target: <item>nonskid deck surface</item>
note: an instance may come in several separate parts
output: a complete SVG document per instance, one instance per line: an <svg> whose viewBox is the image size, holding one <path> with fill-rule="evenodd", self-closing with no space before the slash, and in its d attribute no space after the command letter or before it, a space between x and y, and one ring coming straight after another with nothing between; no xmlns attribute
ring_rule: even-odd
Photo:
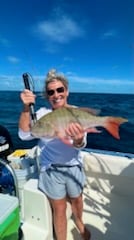
<svg viewBox="0 0 134 240"><path fill-rule="evenodd" d="M120 240L118 239L125 240L132 240L134 235L134 215L133 211L134 201L134 197L131 197L120 195L117 193L103 193L100 191L93 189L88 186L86 186L84 190L83 198L84 202L84 207L83 216L84 222L92 234L92 240ZM68 222L68 235L67 240L81 240L81 237L71 217Z"/></svg>

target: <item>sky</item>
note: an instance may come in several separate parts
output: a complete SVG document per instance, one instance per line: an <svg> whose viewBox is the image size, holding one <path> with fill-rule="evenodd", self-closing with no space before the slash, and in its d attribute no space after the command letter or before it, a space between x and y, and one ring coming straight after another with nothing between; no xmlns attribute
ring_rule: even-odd
<svg viewBox="0 0 134 240"><path fill-rule="evenodd" d="M22 91L24 88L22 74L27 72L32 76L34 84L35 91L42 91L43 86L46 75L50 69L54 68L60 73L65 75L69 81L69 86L70 92L107 93L121 93L134 94L134 21L134 0L40 0L0 0L0 90L17 90Z"/></svg>

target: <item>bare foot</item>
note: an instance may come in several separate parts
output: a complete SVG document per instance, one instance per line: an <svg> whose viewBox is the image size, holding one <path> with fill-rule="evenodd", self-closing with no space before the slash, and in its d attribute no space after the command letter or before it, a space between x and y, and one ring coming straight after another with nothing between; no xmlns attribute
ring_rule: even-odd
<svg viewBox="0 0 134 240"><path fill-rule="evenodd" d="M85 226L84 231L85 232L81 233L81 235L83 240L90 240L91 238L91 233Z"/></svg>

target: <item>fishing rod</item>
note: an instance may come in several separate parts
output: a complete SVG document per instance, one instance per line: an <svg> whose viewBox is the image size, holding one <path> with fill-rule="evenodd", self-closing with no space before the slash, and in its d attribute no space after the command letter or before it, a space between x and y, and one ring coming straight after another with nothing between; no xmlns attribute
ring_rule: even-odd
<svg viewBox="0 0 134 240"><path fill-rule="evenodd" d="M29 73L25 73L22 75L25 87L27 89L31 91L33 91L34 90L33 85L33 80L30 74ZM30 112L32 124L35 124L37 120L36 115L34 108L34 104L32 103L29 104L30 110ZM31 86L32 84L32 88Z"/></svg>

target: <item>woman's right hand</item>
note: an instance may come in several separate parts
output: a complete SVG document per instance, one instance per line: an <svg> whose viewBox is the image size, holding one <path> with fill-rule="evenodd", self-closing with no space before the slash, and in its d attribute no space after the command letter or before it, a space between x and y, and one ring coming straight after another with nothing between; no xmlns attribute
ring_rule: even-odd
<svg viewBox="0 0 134 240"><path fill-rule="evenodd" d="M29 104L33 103L34 105L35 101L36 95L31 91L27 89L23 89L25 90L22 92L21 91L20 97L24 105L29 106Z"/></svg>

